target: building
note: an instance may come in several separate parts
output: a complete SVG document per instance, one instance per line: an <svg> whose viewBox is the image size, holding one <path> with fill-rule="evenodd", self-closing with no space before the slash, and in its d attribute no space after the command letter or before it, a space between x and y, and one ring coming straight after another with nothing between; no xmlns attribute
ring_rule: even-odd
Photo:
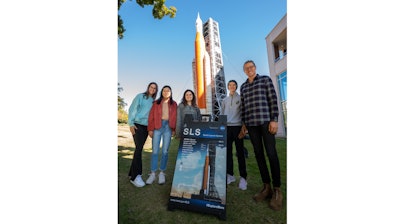
<svg viewBox="0 0 400 224"><path fill-rule="evenodd" d="M200 108L202 114L211 116L212 118L217 119L220 113L221 101L226 97L226 90L225 77L223 67L223 62L219 31L219 23L210 18L203 24L199 14L198 15L196 21L195 57L192 64L193 72L193 84L197 99L199 108Z"/></svg>
<svg viewBox="0 0 400 224"><path fill-rule="evenodd" d="M276 89L278 97L279 116L277 137L286 137L287 133L287 15L285 15L277 24L272 30L266 37L267 53L269 66L270 76Z"/></svg>

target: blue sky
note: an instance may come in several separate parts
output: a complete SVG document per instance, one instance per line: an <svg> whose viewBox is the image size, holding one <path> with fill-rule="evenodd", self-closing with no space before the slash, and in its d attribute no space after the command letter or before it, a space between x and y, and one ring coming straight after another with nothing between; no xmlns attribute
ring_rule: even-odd
<svg viewBox="0 0 400 224"><path fill-rule="evenodd" d="M173 98L179 102L185 89L193 89L192 76L192 61L194 57L195 22L198 12L204 24L210 17L219 23L221 43L225 72L226 81L234 79L241 83L247 78L242 69L243 62L249 59L254 60L257 65L257 70L259 74L269 75L265 38L272 29L287 12L287 0L264 0L238 1L218 0L220 1L206 0L183 1L179 0L167 0L165 5L177 7L177 13L175 18L165 17L161 20L154 19L151 13L152 7L141 8L135 1L128 1L123 4L119 12L123 20L126 31L122 40L118 40L118 81L123 89L120 95L127 104L126 111L135 95L145 90L149 82L156 81L160 88L165 85L171 85L173 92Z"/></svg>

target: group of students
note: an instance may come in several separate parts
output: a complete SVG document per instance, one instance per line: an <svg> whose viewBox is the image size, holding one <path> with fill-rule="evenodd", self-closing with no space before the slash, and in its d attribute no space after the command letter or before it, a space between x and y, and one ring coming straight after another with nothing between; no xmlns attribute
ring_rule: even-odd
<svg viewBox="0 0 400 224"><path fill-rule="evenodd" d="M180 132L181 123L185 114L193 114L193 120L201 120L200 110L196 104L196 99L192 90L186 90L181 102L178 107L176 102L173 100L171 87L167 85L161 89L160 97L156 99L158 88L157 82L150 82L146 91L137 95L133 100L129 109L128 122L135 144L135 149L129 173L130 182L137 187L142 187L146 184L151 184L155 181L157 170L160 170L158 177L158 184L165 184L165 171L167 167L168 155L169 148L172 136L180 137ZM145 184L142 178L142 149L149 135L152 139L152 152L150 168L151 172ZM158 164L160 145L162 140L160 167Z"/></svg>
<svg viewBox="0 0 400 224"><path fill-rule="evenodd" d="M235 80L230 80L227 84L229 92L222 102L220 115L227 115L227 185L236 181L233 170L233 150L232 145L235 141L240 177L238 187L243 190L247 190L247 175L244 144L243 139L248 133L252 145L263 184L262 190L252 197L257 203L270 198L269 207L274 210L281 210L283 197L280 187L281 183L280 176L280 166L275 144L275 135L278 129L278 113L277 96L272 81L268 76L262 76L256 73L256 64L251 60L244 62L243 69L248 78L240 87L240 96L237 92L238 85ZM192 90L186 90L179 105L173 100L171 87L167 85L161 89L160 97L156 99L158 85L154 82L150 82L146 91L137 95L133 100L129 108L128 121L135 145L135 149L129 173L130 182L137 187L142 187L146 184L152 184L156 178L156 173L159 169L158 184L165 184L165 172L167 165L169 148L172 135L180 139L184 116L191 113L193 120L200 121L202 116L196 102L196 97ZM148 136L152 137L152 152L150 168L151 172L145 184L142 178L142 150ZM270 165L271 173L270 177L264 153L265 148ZM160 145L162 139L160 167L158 164Z"/></svg>

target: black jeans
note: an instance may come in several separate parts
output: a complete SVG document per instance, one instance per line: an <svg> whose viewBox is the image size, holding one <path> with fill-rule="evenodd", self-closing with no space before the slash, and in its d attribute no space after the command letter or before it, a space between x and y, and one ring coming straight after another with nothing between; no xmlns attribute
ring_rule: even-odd
<svg viewBox="0 0 400 224"><path fill-rule="evenodd" d="M280 187L281 183L280 174L280 165L277 153L276 148L275 136L268 131L269 121L268 123L258 126L248 126L247 128L249 136L253 146L255 155L259 169L259 170L263 183L271 183L271 179L267 165L264 153L264 147L265 147L268 158L270 165L271 170L272 182L274 187Z"/></svg>
<svg viewBox="0 0 400 224"><path fill-rule="evenodd" d="M241 130L241 126L227 126L227 174L233 175L234 174L233 169L233 152L232 154L233 148L232 146L234 141L235 143L238 161L239 169L240 176L246 179L247 178L246 161L245 162L244 144L243 139L239 139L238 136Z"/></svg>
<svg viewBox="0 0 400 224"><path fill-rule="evenodd" d="M129 176L131 176L131 180L135 179L137 175L142 175L142 153L143 147L147 139L148 135L147 126L142 125L134 123L136 124L134 125L138 128L136 131L134 136L133 137L135 145L135 149L129 173Z"/></svg>

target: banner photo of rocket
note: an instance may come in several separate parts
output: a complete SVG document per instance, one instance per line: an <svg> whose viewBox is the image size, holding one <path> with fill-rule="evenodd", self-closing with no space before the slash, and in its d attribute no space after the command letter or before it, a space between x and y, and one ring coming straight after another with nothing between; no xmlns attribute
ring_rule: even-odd
<svg viewBox="0 0 400 224"><path fill-rule="evenodd" d="M221 219L226 219L226 115L221 115L218 121L203 122L191 121L190 116L185 117L183 131L179 146L178 151L168 207L169 211L176 208L217 215Z"/></svg>

